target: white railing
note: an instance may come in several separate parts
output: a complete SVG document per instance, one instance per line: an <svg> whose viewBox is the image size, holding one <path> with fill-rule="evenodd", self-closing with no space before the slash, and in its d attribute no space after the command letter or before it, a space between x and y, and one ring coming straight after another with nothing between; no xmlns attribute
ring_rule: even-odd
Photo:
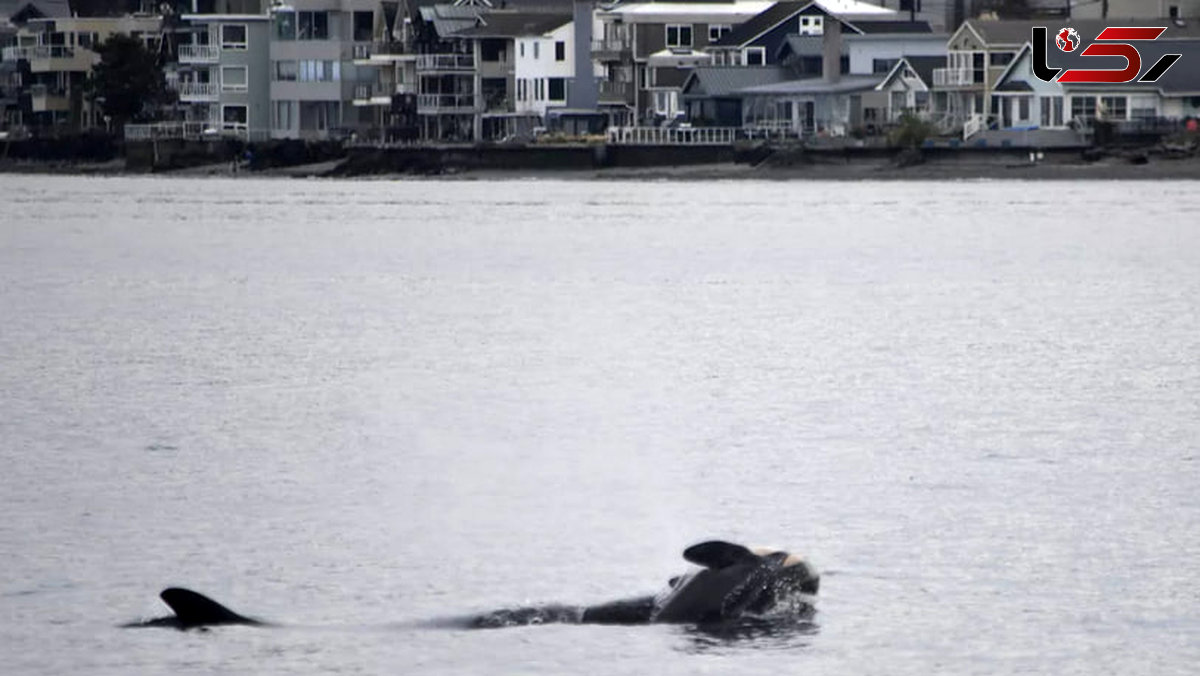
<svg viewBox="0 0 1200 676"><path fill-rule="evenodd" d="M609 144L632 145L732 145L737 139L745 137L743 128L731 127L664 128L660 127L609 127L607 131L607 140Z"/></svg>
<svg viewBox="0 0 1200 676"><path fill-rule="evenodd" d="M968 86L974 84L974 72L972 69L954 68L936 68L933 72L933 83L935 87L949 87Z"/></svg>
<svg viewBox="0 0 1200 676"><path fill-rule="evenodd" d="M606 39L597 39L592 41L591 50L594 52L621 52L630 50L630 44L626 40L619 38L610 38Z"/></svg>
<svg viewBox="0 0 1200 676"><path fill-rule="evenodd" d="M179 61L182 63L217 63L219 60L219 47L216 45L184 45L179 47Z"/></svg>
<svg viewBox="0 0 1200 676"><path fill-rule="evenodd" d="M9 46L0 51L0 60L9 61L28 60L33 47Z"/></svg>
<svg viewBox="0 0 1200 676"><path fill-rule="evenodd" d="M180 100L187 101L215 101L219 99L218 84L210 82L208 83L194 82L180 82L178 88L179 96Z"/></svg>
<svg viewBox="0 0 1200 676"><path fill-rule="evenodd" d="M470 54L421 54L417 56L416 65L417 70L473 70L475 66L474 56Z"/></svg>
<svg viewBox="0 0 1200 676"><path fill-rule="evenodd" d="M473 94L419 94L417 98L418 110L448 110L471 111L475 110L476 98Z"/></svg>
<svg viewBox="0 0 1200 676"><path fill-rule="evenodd" d="M202 137L211 124L206 122L164 122L160 123L140 124L126 124L124 128L124 138L128 141L145 141L171 139L190 139Z"/></svg>
<svg viewBox="0 0 1200 676"><path fill-rule="evenodd" d="M986 123L986 117L982 114L976 113L969 116L964 123L963 128L963 139L967 140L976 134L984 130Z"/></svg>

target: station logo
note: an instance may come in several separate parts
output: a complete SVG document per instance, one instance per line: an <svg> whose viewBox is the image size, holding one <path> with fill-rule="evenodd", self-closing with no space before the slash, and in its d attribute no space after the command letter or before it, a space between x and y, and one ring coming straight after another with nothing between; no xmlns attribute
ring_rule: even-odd
<svg viewBox="0 0 1200 676"><path fill-rule="evenodd" d="M1048 30L1045 26L1032 27L1033 65L1034 75L1045 82L1084 84L1117 84L1134 82L1143 83L1152 83L1158 80L1181 58L1181 54L1163 54L1145 74L1138 78L1142 68L1142 55L1133 43L1157 41L1165 31L1167 27L1108 27L1101 31L1094 41L1079 53L1079 57L1123 57L1127 62L1124 68L1109 69L1053 68L1048 65ZM1074 28L1064 27L1055 34L1055 44L1062 52L1075 53L1081 42L1079 34Z"/></svg>

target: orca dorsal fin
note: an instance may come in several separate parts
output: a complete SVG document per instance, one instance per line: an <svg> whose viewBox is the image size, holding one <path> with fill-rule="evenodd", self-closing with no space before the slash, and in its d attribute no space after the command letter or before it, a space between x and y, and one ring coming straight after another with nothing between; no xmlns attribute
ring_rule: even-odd
<svg viewBox="0 0 1200 676"><path fill-rule="evenodd" d="M187 628L211 625L234 624L259 625L261 622L240 615L211 599L203 595L185 588L168 588L160 593L160 597L174 612L181 628Z"/></svg>
<svg viewBox="0 0 1200 676"><path fill-rule="evenodd" d="M694 545L684 550L683 557L690 562L710 569L720 569L736 564L757 561L760 557L744 546L717 540L713 540Z"/></svg>

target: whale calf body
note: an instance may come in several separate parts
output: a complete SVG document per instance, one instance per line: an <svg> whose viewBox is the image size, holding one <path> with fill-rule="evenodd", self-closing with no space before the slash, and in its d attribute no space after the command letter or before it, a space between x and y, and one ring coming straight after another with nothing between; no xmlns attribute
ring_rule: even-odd
<svg viewBox="0 0 1200 676"><path fill-rule="evenodd" d="M748 548L742 545L714 540L691 546L683 552L684 559L700 567L671 580L666 590L659 594L636 597L590 606L552 604L499 610L465 619L461 624L476 629L548 623L612 624L685 623L716 623L737 620L744 617L764 617L779 613L808 614L812 613L812 601L819 588L820 576L807 561L786 551ZM271 626L266 622L239 614L200 593L185 588L171 587L159 595L173 612L172 616L126 625L132 627L169 627L183 630L220 625Z"/></svg>

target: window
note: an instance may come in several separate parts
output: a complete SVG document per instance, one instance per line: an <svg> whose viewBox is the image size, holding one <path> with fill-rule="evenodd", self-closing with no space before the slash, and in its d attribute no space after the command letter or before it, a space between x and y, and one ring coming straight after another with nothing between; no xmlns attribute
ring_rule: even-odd
<svg viewBox="0 0 1200 676"><path fill-rule="evenodd" d="M274 35L277 40L288 41L296 40L296 13L293 11L279 11L275 13L273 23Z"/></svg>
<svg viewBox="0 0 1200 676"><path fill-rule="evenodd" d="M1168 18L1174 20L1178 20L1180 17L1180 7L1177 5L1169 5L1168 8Z"/></svg>
<svg viewBox="0 0 1200 676"><path fill-rule="evenodd" d="M306 82L330 82L340 80L340 62L324 60L304 60L299 62L299 81Z"/></svg>
<svg viewBox="0 0 1200 676"><path fill-rule="evenodd" d="M328 17L329 13L326 11L302 11L298 13L298 32L297 36L299 40L324 40L329 38L328 23Z"/></svg>
<svg viewBox="0 0 1200 676"><path fill-rule="evenodd" d="M517 80L517 97L518 101L526 101L526 80L522 78Z"/></svg>
<svg viewBox="0 0 1200 676"><path fill-rule="evenodd" d="M1063 97L1057 96L1043 98L1041 108L1041 126L1046 127L1059 127L1063 126Z"/></svg>
<svg viewBox="0 0 1200 676"><path fill-rule="evenodd" d="M1135 95L1129 97L1129 103L1130 119L1139 120L1151 120L1158 117L1157 102L1157 97L1153 95Z"/></svg>
<svg viewBox="0 0 1200 676"><path fill-rule="evenodd" d="M248 121L248 106L244 105L225 105L222 109L222 121L227 127L232 126L238 126L245 127Z"/></svg>
<svg viewBox="0 0 1200 676"><path fill-rule="evenodd" d="M800 27L799 34L805 36L823 35L823 15L812 15L810 16L800 16Z"/></svg>
<svg viewBox="0 0 1200 676"><path fill-rule="evenodd" d="M1127 104L1128 102L1126 96L1106 96L1100 98L1100 111L1102 119L1111 120L1124 120L1128 118Z"/></svg>
<svg viewBox="0 0 1200 676"><path fill-rule="evenodd" d="M227 50L243 50L247 49L247 26L243 24L227 24L221 26L221 48Z"/></svg>
<svg viewBox="0 0 1200 676"><path fill-rule="evenodd" d="M538 60L540 57L540 43L537 41L533 41L533 59Z"/></svg>
<svg viewBox="0 0 1200 676"><path fill-rule="evenodd" d="M890 58L874 58L872 64L872 73L877 74L887 74L892 70L898 61L898 59Z"/></svg>
<svg viewBox="0 0 1200 676"><path fill-rule="evenodd" d="M994 52L989 54L990 66L997 67L1006 66L1014 59L1015 54L1011 52Z"/></svg>
<svg viewBox="0 0 1200 676"><path fill-rule="evenodd" d="M283 130L294 128L295 124L295 112L296 102L292 101L275 101L273 105L272 118L272 128Z"/></svg>
<svg viewBox="0 0 1200 676"><path fill-rule="evenodd" d="M557 41L554 43L555 47L555 61L561 62L565 60L566 53L564 41Z"/></svg>
<svg viewBox="0 0 1200 676"><path fill-rule="evenodd" d="M765 65L765 47L749 47L744 50L745 54L745 65L750 66L758 66Z"/></svg>
<svg viewBox="0 0 1200 676"><path fill-rule="evenodd" d="M921 0L900 0L899 5L899 10L902 12L921 12Z"/></svg>
<svg viewBox="0 0 1200 676"><path fill-rule="evenodd" d="M669 48L689 48L693 45L692 34L692 26L688 24L670 24L665 27L666 33L666 46Z"/></svg>
<svg viewBox="0 0 1200 676"><path fill-rule="evenodd" d="M710 24L709 26L708 39L711 44L718 41L732 30L731 24Z"/></svg>
<svg viewBox="0 0 1200 676"><path fill-rule="evenodd" d="M525 42L520 40L519 45L519 55L522 59L523 58L525 57Z"/></svg>
<svg viewBox="0 0 1200 676"><path fill-rule="evenodd" d="M370 11L354 11L352 15L352 40L358 42L367 42L372 40L374 35L374 14Z"/></svg>
<svg viewBox="0 0 1200 676"><path fill-rule="evenodd" d="M565 100L565 78L557 77L547 79L547 98L552 101L561 101Z"/></svg>
<svg viewBox="0 0 1200 676"><path fill-rule="evenodd" d="M221 81L222 91L247 91L247 66L223 66L221 69Z"/></svg>
<svg viewBox="0 0 1200 676"><path fill-rule="evenodd" d="M1030 101L1031 97L1027 96L1021 96L1017 98L1018 109L1017 114L1017 120L1022 121L1030 121Z"/></svg>
<svg viewBox="0 0 1200 676"><path fill-rule="evenodd" d="M298 78L298 66L296 61L292 60L274 61L273 76L274 81L296 81Z"/></svg>
<svg viewBox="0 0 1200 676"><path fill-rule="evenodd" d="M1096 103L1096 97L1092 96L1074 96L1071 100L1071 115L1072 119L1090 120L1095 117Z"/></svg>

